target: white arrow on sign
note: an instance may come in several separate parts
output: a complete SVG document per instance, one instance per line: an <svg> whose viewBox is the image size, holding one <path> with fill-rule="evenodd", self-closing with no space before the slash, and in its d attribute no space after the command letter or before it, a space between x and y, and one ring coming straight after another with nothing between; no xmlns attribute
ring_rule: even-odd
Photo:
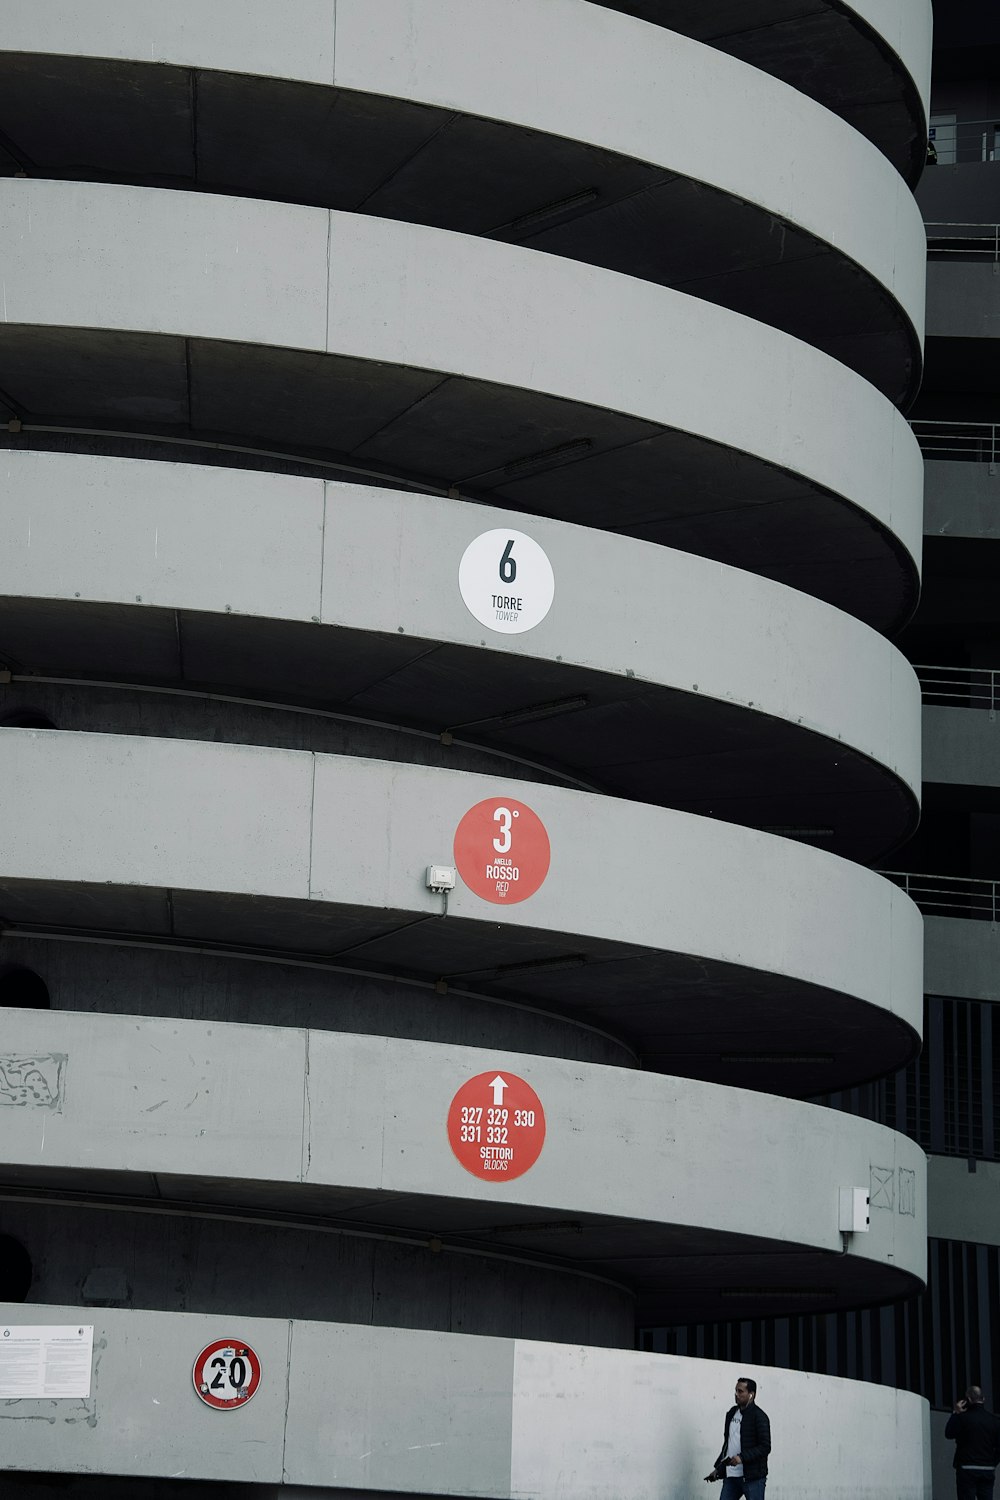
<svg viewBox="0 0 1000 1500"><path fill-rule="evenodd" d="M498 1074L491 1082L488 1086L493 1090L494 1106L501 1106L503 1102L503 1096L504 1092L509 1086L506 1081Z"/></svg>

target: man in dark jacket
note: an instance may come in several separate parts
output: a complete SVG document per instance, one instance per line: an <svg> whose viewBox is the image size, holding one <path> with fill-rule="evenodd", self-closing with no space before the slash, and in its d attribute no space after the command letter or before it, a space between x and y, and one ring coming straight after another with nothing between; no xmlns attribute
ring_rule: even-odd
<svg viewBox="0 0 1000 1500"><path fill-rule="evenodd" d="M770 1424L767 1415L756 1403L756 1381L741 1376L735 1387L735 1404L726 1414L722 1447L711 1473L705 1476L705 1481L724 1480L720 1500L764 1500L769 1454L771 1446Z"/></svg>
<svg viewBox="0 0 1000 1500"><path fill-rule="evenodd" d="M982 1389L972 1384L967 1390L965 1397L956 1402L945 1429L945 1436L957 1442L954 1460L957 1500L992 1500L995 1481L995 1470L1000 1458L1000 1418L986 1409Z"/></svg>

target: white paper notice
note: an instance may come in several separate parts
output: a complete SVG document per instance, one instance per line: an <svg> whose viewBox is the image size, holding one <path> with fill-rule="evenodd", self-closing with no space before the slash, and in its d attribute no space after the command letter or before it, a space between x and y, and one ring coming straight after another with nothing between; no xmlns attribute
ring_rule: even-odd
<svg viewBox="0 0 1000 1500"><path fill-rule="evenodd" d="M83 1398L90 1396L93 1343L93 1325L1 1325L0 1330L0 1399Z"/></svg>

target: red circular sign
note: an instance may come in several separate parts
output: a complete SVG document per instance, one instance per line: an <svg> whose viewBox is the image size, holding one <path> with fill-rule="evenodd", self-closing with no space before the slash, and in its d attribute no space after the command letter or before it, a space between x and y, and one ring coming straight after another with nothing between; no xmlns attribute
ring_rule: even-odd
<svg viewBox="0 0 1000 1500"><path fill-rule="evenodd" d="M193 1381L195 1392L203 1402L217 1410L230 1410L246 1404L256 1392L261 1379L261 1364L256 1352L239 1339L220 1339L206 1346L196 1358L193 1369Z"/></svg>
<svg viewBox="0 0 1000 1500"><path fill-rule="evenodd" d="M474 1175L488 1181L510 1180L528 1171L539 1158L546 1134L544 1111L539 1097L526 1081L510 1072L490 1070L471 1078L455 1094L449 1110L447 1125L450 1145L461 1166Z"/></svg>
<svg viewBox="0 0 1000 1500"><path fill-rule="evenodd" d="M483 899L496 904L512 904L525 900L538 890L548 874L551 852L545 826L529 806L513 798L499 796L479 802L464 815L457 828L454 841L455 864L466 886Z"/></svg>

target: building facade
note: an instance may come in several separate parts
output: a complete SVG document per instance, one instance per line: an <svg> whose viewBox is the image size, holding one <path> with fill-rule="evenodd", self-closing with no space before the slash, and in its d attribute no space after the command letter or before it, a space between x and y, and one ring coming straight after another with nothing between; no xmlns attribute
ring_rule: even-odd
<svg viewBox="0 0 1000 1500"><path fill-rule="evenodd" d="M776 1429L773 1492L922 1500L928 1492L928 1405L915 1391L811 1372L773 1343L743 1372L741 1347L636 1348L636 1329L843 1325L918 1296L927 1278L927 1162L907 1127L818 1104L915 1065L923 1030L921 913L885 867L918 826L921 684L897 644L919 597L923 464L904 412L921 385L926 238L912 190L925 160L931 27L925 0L633 0L178 0L0 2L0 412L4 425L0 566L0 1103L0 1381L4 1483L12 1495L411 1495L682 1500L713 1461L734 1375L754 1372Z"/></svg>
<svg viewBox="0 0 1000 1500"><path fill-rule="evenodd" d="M749 1360L768 1350L788 1365L907 1387L931 1402L934 1495L951 1495L953 1445L942 1437L947 1413L968 1382L980 1382L994 1406L1000 1391L1000 1204L997 1199L1000 1128L1000 1042L997 1029L998 836L996 690L1000 627L997 587L997 280L997 221L1000 217L1000 154L997 149L1000 27L992 7L973 0L954 0L936 13L930 128L932 165L916 189L929 240L925 379L910 419L927 461L923 585L920 607L898 641L917 670L923 693L923 810L919 833L891 858L894 875L925 913L925 1003L923 1056L896 1075L827 1097L825 1102L905 1131L929 1153L929 1252L927 1292L901 1304L847 1315L760 1320L748 1325L683 1326L647 1334L647 1346Z"/></svg>

